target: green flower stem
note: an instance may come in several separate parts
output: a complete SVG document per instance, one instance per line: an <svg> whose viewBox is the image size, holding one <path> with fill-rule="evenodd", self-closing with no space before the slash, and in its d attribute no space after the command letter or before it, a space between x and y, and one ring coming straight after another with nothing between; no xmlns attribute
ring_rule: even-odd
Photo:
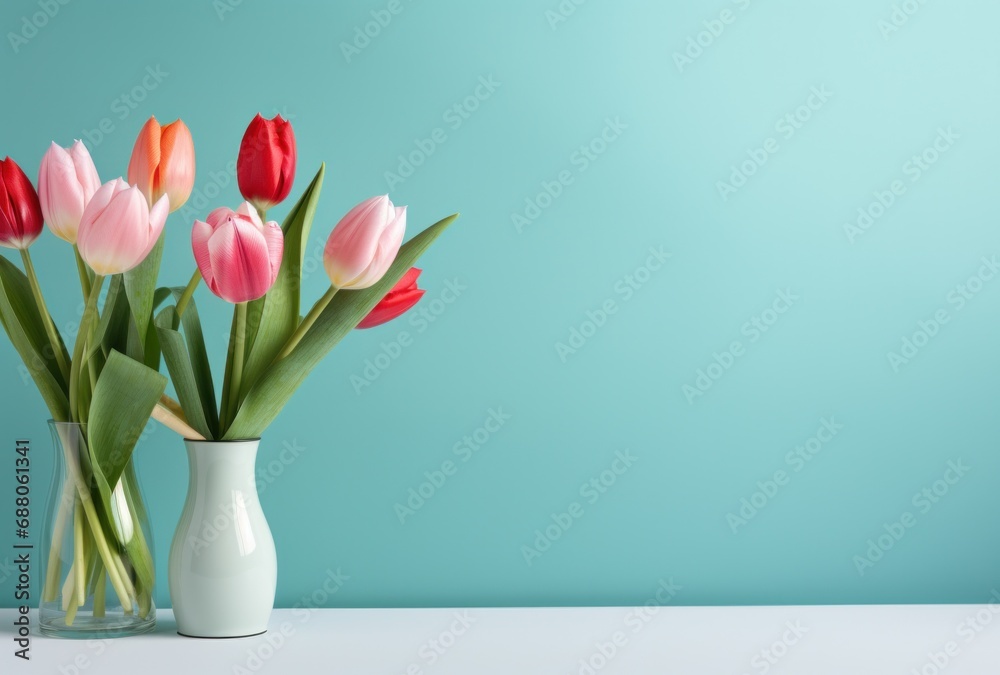
<svg viewBox="0 0 1000 675"><path fill-rule="evenodd" d="M97 563L99 570L94 594L93 609L93 616L97 618L105 616L106 602L106 586L105 571L102 563L99 559Z"/></svg>
<svg viewBox="0 0 1000 675"><path fill-rule="evenodd" d="M131 613L132 604L130 596L116 565L117 555L112 552L105 537L87 482L84 480L79 462L74 451L74 439L63 436L62 441L67 470L75 484L77 493L82 504L87 523L93 536L96 547L121 604L126 613ZM92 290L91 298L95 294ZM95 288L99 289L99 283ZM122 563L118 560L118 566Z"/></svg>
<svg viewBox="0 0 1000 675"><path fill-rule="evenodd" d="M21 256L37 307L40 314L55 358L64 378L69 379L70 369L65 359L58 335L46 306L28 249L20 249Z"/></svg>
<svg viewBox="0 0 1000 675"><path fill-rule="evenodd" d="M104 277L100 275L96 275L86 303L84 313L76 340L71 363L69 382L70 406L70 416L76 421L84 422L78 409L79 397L81 361L83 357L85 347L91 336L92 328L97 311L97 303L103 283Z"/></svg>
<svg viewBox="0 0 1000 675"><path fill-rule="evenodd" d="M87 497L80 496L88 523L94 536L96 545L102 561L122 606L126 613L131 613L132 609L131 597L125 585L125 581L121 576L120 568L122 564L117 555L112 553L101 529L101 525L92 501L87 493ZM87 489L85 485L78 484L78 491Z"/></svg>
<svg viewBox="0 0 1000 675"><path fill-rule="evenodd" d="M52 542L49 553L46 571L46 576L42 598L43 602L54 602L57 597L59 586L60 558L62 540L71 506L74 502L75 489L71 478L67 478L64 484L57 514L53 529Z"/></svg>
<svg viewBox="0 0 1000 675"><path fill-rule="evenodd" d="M134 471L130 465L123 473L121 480L125 501L134 525L134 534L137 550L128 558L134 568L136 559L147 560L150 568L154 566L152 555L141 524L144 519L145 508L137 485ZM151 588L142 583L142 579L137 574L135 594L139 617L145 620L152 609L152 601Z"/></svg>
<svg viewBox="0 0 1000 675"><path fill-rule="evenodd" d="M96 389L98 377L96 363L94 358L87 359L87 363L89 378L89 394L86 398L85 403L85 408L83 413L89 420L89 406L92 399L93 393Z"/></svg>
<svg viewBox="0 0 1000 675"><path fill-rule="evenodd" d="M133 610L131 600L136 597L136 590L120 556L115 553L112 557L117 573L121 580L127 595L130 599L130 604L125 610L125 614L131 614Z"/></svg>
<svg viewBox="0 0 1000 675"><path fill-rule="evenodd" d="M65 622L67 626L72 626L75 620L76 615L79 608L79 604L77 601L76 594L74 593L66 609Z"/></svg>
<svg viewBox="0 0 1000 675"><path fill-rule="evenodd" d="M72 562L69 566L65 580L61 587L61 607L64 612L68 611L70 604L76 602L75 583L76 578L75 569L75 562Z"/></svg>
<svg viewBox="0 0 1000 675"><path fill-rule="evenodd" d="M138 597L137 600L139 607L139 617L143 619L147 618L152 607L152 598L150 593L144 590Z"/></svg>
<svg viewBox="0 0 1000 675"><path fill-rule="evenodd" d="M78 496L75 501L74 516L74 568L76 576L75 587L76 602L79 606L84 604L86 600L86 578L87 566L85 560L86 553L85 548L84 529L81 500Z"/></svg>
<svg viewBox="0 0 1000 675"><path fill-rule="evenodd" d="M242 378L244 366L245 354L247 303L237 303L234 310L235 314L235 327L233 353L233 360L227 407L228 412L226 416L227 421L231 422L235 418L238 411L241 399Z"/></svg>
<svg viewBox="0 0 1000 675"><path fill-rule="evenodd" d="M95 588L97 569L101 564L99 555L96 552L95 541L87 526L84 529L85 551L86 571L86 595L93 595Z"/></svg>
<svg viewBox="0 0 1000 675"><path fill-rule="evenodd" d="M78 247L74 243L73 248L79 277L83 294L84 302L89 296L92 284L91 273L80 255Z"/></svg>
<svg viewBox="0 0 1000 675"><path fill-rule="evenodd" d="M286 357L291 353L329 304L339 289L335 286L331 286L324 295L312 308L308 314L290 337L274 361L278 361Z"/></svg>
<svg viewBox="0 0 1000 675"><path fill-rule="evenodd" d="M195 290L201 281L202 277L200 270L196 268L190 280L178 301L175 309L177 317L180 318L183 314L192 297Z"/></svg>

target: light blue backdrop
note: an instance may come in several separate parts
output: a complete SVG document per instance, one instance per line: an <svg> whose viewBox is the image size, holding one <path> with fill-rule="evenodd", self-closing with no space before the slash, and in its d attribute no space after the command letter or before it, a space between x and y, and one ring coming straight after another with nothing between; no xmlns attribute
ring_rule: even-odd
<svg viewBox="0 0 1000 675"><path fill-rule="evenodd" d="M411 233L456 210L463 218L425 258L421 310L384 327L350 336L312 376L264 438L259 461L263 501L279 550L279 605L314 602L334 606L637 604L654 597L662 582L678 587L673 603L984 602L1000 579L997 413L1000 223L995 199L1000 152L999 5L985 0L824 2L736 0L586 2L582 0L277 2L227 0L157 3L15 0L0 7L3 96L0 148L33 175L49 142L86 138L105 180L124 172L135 134L147 116L184 119L195 136L199 170L193 206L169 219L164 283L183 284L191 274L190 220L239 199L231 169L244 127L254 113L287 115L299 140L298 194L323 160L329 170L307 263L306 298L322 294L321 239L350 205L384 191L409 208ZM186 459L178 437L153 424L137 455L154 523L161 607L168 604L165 557L186 489ZM32 438L36 486L47 482L49 444L43 404L9 345L0 348L2 454L11 486L13 439ZM81 304L68 247L48 234L33 249L53 312L70 335ZM202 288L196 296L220 373L230 308ZM11 530L0 533L0 604L12 603Z"/></svg>

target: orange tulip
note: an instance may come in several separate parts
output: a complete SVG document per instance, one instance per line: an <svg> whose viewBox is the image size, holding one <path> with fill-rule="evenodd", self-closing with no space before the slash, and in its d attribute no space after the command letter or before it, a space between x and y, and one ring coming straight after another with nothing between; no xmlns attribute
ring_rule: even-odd
<svg viewBox="0 0 1000 675"><path fill-rule="evenodd" d="M152 207L164 193L168 196L171 212L176 211L188 200L194 185L195 175L195 156L193 142L189 129L180 119L161 127L155 117L151 117L143 126L135 143L128 169L128 182L138 187Z"/></svg>

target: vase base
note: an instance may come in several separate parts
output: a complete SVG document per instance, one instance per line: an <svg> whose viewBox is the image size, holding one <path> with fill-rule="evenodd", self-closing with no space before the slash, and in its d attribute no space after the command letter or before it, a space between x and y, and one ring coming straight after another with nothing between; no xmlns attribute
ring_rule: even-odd
<svg viewBox="0 0 1000 675"><path fill-rule="evenodd" d="M204 636L187 634L177 630L177 634L183 637L197 639L218 640L239 639L259 636L264 634L268 631L266 629L259 632L242 635L224 636Z"/></svg>
<svg viewBox="0 0 1000 675"><path fill-rule="evenodd" d="M150 633L155 629L156 623L153 617L143 620L132 617L104 617L76 616L72 626L66 626L64 618L43 619L38 625L39 633L44 636L65 639L104 639L126 637Z"/></svg>

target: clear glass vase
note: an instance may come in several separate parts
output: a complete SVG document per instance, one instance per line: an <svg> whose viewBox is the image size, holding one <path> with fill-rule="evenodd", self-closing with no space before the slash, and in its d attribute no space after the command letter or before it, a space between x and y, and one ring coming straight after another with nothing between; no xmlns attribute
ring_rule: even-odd
<svg viewBox="0 0 1000 675"><path fill-rule="evenodd" d="M152 539L146 511L131 456L118 471L113 460L102 464L119 475L107 476L98 466L88 447L86 425L49 421L56 459L39 551L44 570L39 605L39 625L41 633L49 636L75 638L110 638L147 633L155 628L154 579Z"/></svg>

